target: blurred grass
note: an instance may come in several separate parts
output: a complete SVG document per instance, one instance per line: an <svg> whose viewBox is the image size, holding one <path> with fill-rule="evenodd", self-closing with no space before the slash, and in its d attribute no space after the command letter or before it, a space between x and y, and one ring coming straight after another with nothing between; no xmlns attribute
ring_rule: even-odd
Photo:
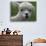
<svg viewBox="0 0 46 46"><path fill-rule="evenodd" d="M29 21L36 21L36 11L37 9L36 2L31 2L35 8L34 12L33 10L32 13L32 14L30 18L29 17Z"/></svg>
<svg viewBox="0 0 46 46"><path fill-rule="evenodd" d="M17 5L12 5L12 1L11 4L11 16L15 16L18 12L18 5L16 4Z"/></svg>
<svg viewBox="0 0 46 46"><path fill-rule="evenodd" d="M11 6L10 10L11 8L11 16L13 16L17 14L18 12L18 5L16 4L17 5L13 4L15 5L12 4L16 2L11 2L10 6ZM28 20L29 21L36 21L36 2L29 2L32 3L35 7L35 11L32 11L32 15L31 16Z"/></svg>

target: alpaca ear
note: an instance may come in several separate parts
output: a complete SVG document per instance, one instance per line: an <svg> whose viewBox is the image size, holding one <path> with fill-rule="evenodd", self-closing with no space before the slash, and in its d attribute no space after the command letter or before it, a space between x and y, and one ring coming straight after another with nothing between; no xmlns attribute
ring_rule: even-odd
<svg viewBox="0 0 46 46"><path fill-rule="evenodd" d="M23 2L16 2L16 6L17 4L18 6Z"/></svg>
<svg viewBox="0 0 46 46"><path fill-rule="evenodd" d="M32 9L35 10L35 6L33 5L32 4Z"/></svg>

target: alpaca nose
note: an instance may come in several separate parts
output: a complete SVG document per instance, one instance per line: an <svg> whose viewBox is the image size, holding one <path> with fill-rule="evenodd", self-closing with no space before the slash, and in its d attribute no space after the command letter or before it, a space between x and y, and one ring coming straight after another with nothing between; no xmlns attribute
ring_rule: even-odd
<svg viewBox="0 0 46 46"><path fill-rule="evenodd" d="M24 14L27 16L28 16L28 13Z"/></svg>

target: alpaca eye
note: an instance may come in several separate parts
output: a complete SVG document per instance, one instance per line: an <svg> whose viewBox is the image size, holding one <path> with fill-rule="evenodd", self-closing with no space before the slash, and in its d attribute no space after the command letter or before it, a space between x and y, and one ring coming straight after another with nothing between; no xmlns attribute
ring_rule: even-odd
<svg viewBox="0 0 46 46"><path fill-rule="evenodd" d="M23 11L23 9L20 10Z"/></svg>

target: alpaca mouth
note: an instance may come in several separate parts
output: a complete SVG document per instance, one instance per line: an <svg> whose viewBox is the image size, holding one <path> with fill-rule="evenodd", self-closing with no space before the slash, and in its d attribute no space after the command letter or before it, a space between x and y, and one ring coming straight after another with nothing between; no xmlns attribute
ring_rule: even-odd
<svg viewBox="0 0 46 46"><path fill-rule="evenodd" d="M28 16L28 15L25 16L27 20Z"/></svg>

